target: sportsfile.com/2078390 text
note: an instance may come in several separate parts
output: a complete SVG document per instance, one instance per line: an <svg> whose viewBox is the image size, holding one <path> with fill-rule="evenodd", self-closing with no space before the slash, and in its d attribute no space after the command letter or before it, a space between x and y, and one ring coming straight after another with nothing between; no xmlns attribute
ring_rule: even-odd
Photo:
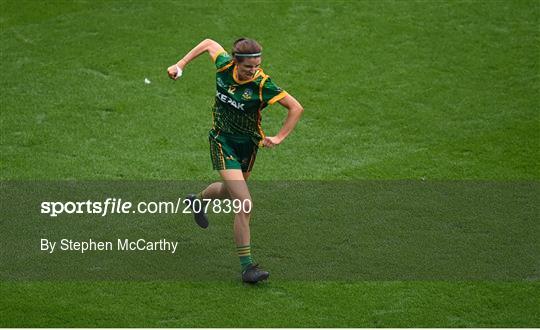
<svg viewBox="0 0 540 330"><path fill-rule="evenodd" d="M63 214L95 214L103 217L107 215L122 214L175 214L182 213L186 214L203 212L208 213L250 213L252 207L251 200L229 199L187 199L179 198L175 201L143 201L134 203L130 201L125 201L121 198L107 198L103 201L95 201L91 200L81 201L43 201L40 205L40 213L54 217Z"/></svg>

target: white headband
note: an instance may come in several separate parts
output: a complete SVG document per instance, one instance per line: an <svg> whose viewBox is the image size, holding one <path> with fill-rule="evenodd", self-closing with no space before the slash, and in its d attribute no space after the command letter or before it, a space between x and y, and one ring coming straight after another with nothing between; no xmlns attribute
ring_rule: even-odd
<svg viewBox="0 0 540 330"><path fill-rule="evenodd" d="M258 53L244 54L238 53L233 56L237 57L257 57L261 56L262 53L260 52Z"/></svg>

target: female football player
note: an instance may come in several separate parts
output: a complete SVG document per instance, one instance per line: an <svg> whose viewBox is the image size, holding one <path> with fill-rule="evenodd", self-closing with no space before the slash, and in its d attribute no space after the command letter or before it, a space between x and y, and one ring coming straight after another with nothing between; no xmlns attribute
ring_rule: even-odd
<svg viewBox="0 0 540 330"><path fill-rule="evenodd" d="M213 118L213 126L209 133L210 153L214 169L219 171L222 181L213 183L197 195L187 196L190 201L209 199L226 199L243 201L242 211L235 213L234 228L234 235L242 270L241 275L244 282L255 283L268 278L269 273L261 269L254 262L251 254L250 227L251 198L246 181L249 177L254 164L258 148L262 146L272 148L280 144L292 131L303 113L303 108L295 98L277 86L261 69L262 47L253 39L241 38L234 42L231 54L227 53L221 45L210 39L205 39L167 70L170 78L175 80L179 78L187 64L203 53L208 52L216 66L216 90L215 103L212 110ZM261 127L261 113L264 108L278 102L289 111L280 131L274 136L266 136ZM205 229L208 225L208 217L203 211L194 213L197 224Z"/></svg>

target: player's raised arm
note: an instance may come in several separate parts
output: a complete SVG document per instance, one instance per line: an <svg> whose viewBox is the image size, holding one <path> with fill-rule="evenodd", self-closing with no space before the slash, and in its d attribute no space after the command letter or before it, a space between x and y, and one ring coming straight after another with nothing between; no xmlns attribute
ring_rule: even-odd
<svg viewBox="0 0 540 330"><path fill-rule="evenodd" d="M224 51L223 47L215 41L211 39L206 39L201 42L189 52L179 61L175 64L170 66L167 70L169 77L174 80L178 79L181 76L185 66L194 59L203 53L207 51L211 57L211 58L215 58L218 54Z"/></svg>

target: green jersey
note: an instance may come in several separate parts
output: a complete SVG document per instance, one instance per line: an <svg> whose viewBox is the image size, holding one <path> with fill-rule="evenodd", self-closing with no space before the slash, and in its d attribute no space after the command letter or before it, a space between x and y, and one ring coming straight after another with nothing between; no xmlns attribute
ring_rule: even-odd
<svg viewBox="0 0 540 330"><path fill-rule="evenodd" d="M213 107L213 128L214 134L218 134L222 133L250 137L257 145L265 136L261 126L261 112L265 107L278 101L288 94L272 82L269 76L264 73L262 69L258 70L252 79L246 81L242 81L238 78L237 67L233 61L231 56L226 52L222 52L215 57L214 61L217 69L216 78L216 94L215 103Z"/></svg>

